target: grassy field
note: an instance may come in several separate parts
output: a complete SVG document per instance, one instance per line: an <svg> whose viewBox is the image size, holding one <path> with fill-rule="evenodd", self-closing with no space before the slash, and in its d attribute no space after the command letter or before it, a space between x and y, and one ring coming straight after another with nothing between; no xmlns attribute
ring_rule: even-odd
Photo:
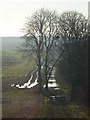
<svg viewBox="0 0 90 120"><path fill-rule="evenodd" d="M22 59L23 58L19 55L21 54L16 51L3 51L2 54L2 86L3 90L7 89L11 89L11 84L22 84L26 82L26 80L27 82L29 78L29 74L31 70L35 67L35 65L34 61L30 58L29 62L26 58L26 60Z"/></svg>
<svg viewBox="0 0 90 120"><path fill-rule="evenodd" d="M9 91L8 89L7 93L4 93L3 96L3 118L87 118L87 114L86 110L87 110L83 105L81 106L74 103L72 103L63 105L59 102L58 104L57 102L50 99L37 92L38 87L39 86L35 87L29 90L21 90L17 89L19 90L15 90Z"/></svg>
<svg viewBox="0 0 90 120"><path fill-rule="evenodd" d="M48 93L46 93L42 94L38 92L38 84L37 86L32 88L33 89L23 89L23 90L12 87L11 88L11 84L22 84L29 80L30 71L35 67L35 65L34 61L30 58L30 61L24 60L21 58L20 54L16 51L3 51L2 56L2 84L3 92L2 90L3 97L2 95L3 99L2 98L3 103L2 106L3 118L87 118L88 114L87 113L87 109L85 106L81 105L81 106L74 103L69 103L64 105L59 101L54 101L44 95ZM52 94L58 94L56 95L60 94L60 90L56 93L55 92L57 91L52 91L51 89ZM67 91L63 91L64 94L67 94Z"/></svg>
<svg viewBox="0 0 90 120"><path fill-rule="evenodd" d="M2 54L2 76L26 76L28 73L29 72L33 69L35 63L34 62L31 58L30 61L26 60L25 59L24 61L20 55L21 54L16 51L3 51Z"/></svg>

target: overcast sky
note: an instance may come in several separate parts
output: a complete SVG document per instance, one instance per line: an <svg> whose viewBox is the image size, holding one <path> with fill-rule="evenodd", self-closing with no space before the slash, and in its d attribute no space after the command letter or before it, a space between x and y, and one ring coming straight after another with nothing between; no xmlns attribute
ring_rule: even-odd
<svg viewBox="0 0 90 120"><path fill-rule="evenodd" d="M26 17L30 16L34 13L33 12L41 8L48 8L52 10L52 9L58 11L56 12L63 13L64 11L71 10L77 10L75 11L80 12L87 17L88 15L88 0L0 0L0 16L1 14L0 21L0 36L21 36L23 35L21 31L20 31L24 24L26 20Z"/></svg>

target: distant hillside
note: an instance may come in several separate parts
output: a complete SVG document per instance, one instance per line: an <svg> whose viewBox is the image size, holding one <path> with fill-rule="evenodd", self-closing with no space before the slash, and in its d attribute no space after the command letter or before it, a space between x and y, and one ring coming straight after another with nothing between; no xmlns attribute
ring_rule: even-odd
<svg viewBox="0 0 90 120"><path fill-rule="evenodd" d="M24 41L25 40L19 37L2 37L2 50L16 50L18 46L19 47Z"/></svg>

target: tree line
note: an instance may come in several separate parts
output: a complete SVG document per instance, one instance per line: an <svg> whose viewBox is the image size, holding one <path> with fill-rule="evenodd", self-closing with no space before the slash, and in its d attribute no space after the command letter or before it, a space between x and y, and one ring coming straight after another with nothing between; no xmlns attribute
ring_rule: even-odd
<svg viewBox="0 0 90 120"><path fill-rule="evenodd" d="M71 85L71 98L72 100L75 99L76 91L77 88L80 87L83 89L86 89L87 81L87 43L88 37L87 39L88 33L88 21L83 14L79 13L75 11L71 11L63 12L61 15L55 11L53 11L46 9L42 8L34 13L32 16L27 18L27 20L23 29L25 42L23 43L22 50L26 56L30 57L32 55L34 56L37 64L38 70L38 77L39 89L41 92L43 87L42 82L43 81L42 74L42 66L43 66L45 78L45 82L46 86L45 89L48 90L48 80L50 79L53 68L56 66L56 69L57 73L63 77L63 79L66 83ZM60 78L59 80L58 78L59 82L61 82ZM85 100L87 99L86 97Z"/></svg>

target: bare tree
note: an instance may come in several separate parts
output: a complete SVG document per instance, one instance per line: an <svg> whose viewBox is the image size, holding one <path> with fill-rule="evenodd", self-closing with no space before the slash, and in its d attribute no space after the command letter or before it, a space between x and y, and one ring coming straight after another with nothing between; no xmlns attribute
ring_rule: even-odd
<svg viewBox="0 0 90 120"><path fill-rule="evenodd" d="M38 69L38 76L39 88L41 92L42 87L42 83L41 72L41 68L42 60L41 62L42 58L43 44L43 33L45 29L46 22L47 16L47 10L42 9L36 12L29 18L27 18L27 23L26 21L25 28L23 30L24 34L25 42L23 45L23 48L26 54L28 54L29 52L30 55L33 54L37 57L36 58Z"/></svg>
<svg viewBox="0 0 90 120"><path fill-rule="evenodd" d="M87 39L88 30L87 19L80 13L75 12L77 11L68 11L70 12L65 12L60 16L59 21L59 26L62 42L63 40L63 47L66 53L66 54L70 56L71 63L69 64L73 64L75 61L76 60L79 58L79 54L78 57L76 53L75 55L75 53L77 49L79 53L80 51L80 47L79 47L82 41L86 41ZM69 53L73 50L73 54ZM74 48L75 46L76 50L74 51L73 47Z"/></svg>
<svg viewBox="0 0 90 120"><path fill-rule="evenodd" d="M48 81L51 75L53 68L61 57L61 51L59 52L57 52L58 48L60 44L58 44L60 40L59 37L58 20L58 16L57 12L44 9L41 9L33 14L32 17L28 18L26 24L25 23L25 28L23 30L25 34L24 33L25 43L23 45L24 50L23 50L26 54L27 56L33 53L34 54L35 52L37 62L38 70L38 80L40 88L40 91L42 86L41 69L42 63L45 68L45 72L46 86L47 90L48 88ZM50 67L51 66L53 67Z"/></svg>
<svg viewBox="0 0 90 120"><path fill-rule="evenodd" d="M56 53L54 51L55 51L55 46L58 41L57 37L58 31L58 26L57 22L58 18L58 15L55 11L51 12L53 11L48 11L47 17L47 21L44 33L43 32L44 38L44 50L45 54L44 58L45 62L44 66L45 68L45 75L46 85L46 89L48 89L48 81L49 79L54 66L53 63L55 63L53 56L54 55L56 55L51 53ZM54 50L53 52L53 48Z"/></svg>
<svg viewBox="0 0 90 120"><path fill-rule="evenodd" d="M60 16L59 21L59 27L61 34L61 38L62 36L63 43L71 43L69 42L74 43L79 42L79 43L83 40L88 40L86 38L88 30L87 28L88 28L87 22L88 23L86 18L82 14L75 11L68 11L70 12L65 12Z"/></svg>
<svg viewBox="0 0 90 120"><path fill-rule="evenodd" d="M52 36L47 37L45 40L45 74L46 86L46 90L48 90L48 80L50 79L53 69L56 69L54 68L55 66L61 58L63 54L64 50L63 52L62 43L58 33L58 28L57 21L55 26L53 26L52 27L54 27L54 31L55 30L52 34L52 31L49 31L51 35ZM49 25L50 29L51 29L51 26L50 27ZM49 40L49 44L48 42Z"/></svg>
<svg viewBox="0 0 90 120"><path fill-rule="evenodd" d="M46 88L48 84L48 80L50 78L51 72L53 68L55 63L57 62L53 59L52 61L53 56L51 54L58 41L57 37L58 31L58 26L57 22L58 16L56 12L54 11L47 10L43 9L40 10L36 12L29 18L27 18L27 21L25 25L25 28L23 29L25 41L23 44L23 49L22 49L25 55L25 52L27 56L31 56L29 55L33 54L37 57L36 58L38 69L38 79L40 91L42 89L42 85L41 70L41 66L44 62L45 67L46 83ZM52 63L54 62L51 69L49 69L50 67L51 61ZM49 63L50 61L50 65ZM48 75L48 78L47 77Z"/></svg>
<svg viewBox="0 0 90 120"><path fill-rule="evenodd" d="M87 65L87 48L88 32L88 24L87 19L80 13L75 12L77 11L68 11L70 12L65 12L60 16L59 21L59 27L61 34L61 38L63 42L64 55L62 61L60 61L60 66L61 74L63 74L64 78L65 78L67 83L71 84L72 88L71 99L73 98L74 100L76 86L84 84L87 84L85 76L87 76L85 71L87 71L86 67Z"/></svg>

